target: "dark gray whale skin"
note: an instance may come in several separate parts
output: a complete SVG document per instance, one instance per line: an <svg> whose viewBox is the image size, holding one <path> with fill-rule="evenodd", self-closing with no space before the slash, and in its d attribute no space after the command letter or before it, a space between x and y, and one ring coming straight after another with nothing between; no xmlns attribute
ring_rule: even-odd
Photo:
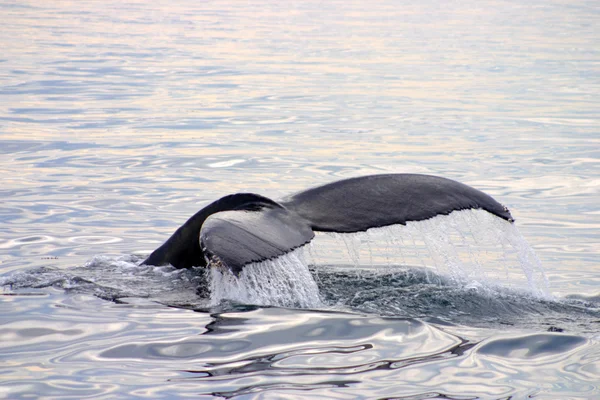
<svg viewBox="0 0 600 400"><path fill-rule="evenodd" d="M214 214L226 211L257 210L261 210L269 205L277 207L280 206L272 200L259 195L248 193L239 193L226 196L210 204L199 211L191 217L179 228L175 232L166 242L149 255L150 256L142 263L148 265L164 265L169 264L177 268L189 268L195 266L206 266L207 261L204 253L200 246L199 239L200 231L207 218Z"/></svg>
<svg viewBox="0 0 600 400"><path fill-rule="evenodd" d="M382 174L347 179L302 191L277 202L260 195L249 193L239 193L223 197L200 210L179 228L166 242L152 253L143 263L150 265L161 265L170 264L177 268L188 268L194 266L206 266L208 262L224 265L238 274L246 264L275 258L307 243L314 237L314 231L348 233L364 231L373 228L424 220L440 215L447 215L454 211L469 209L481 209L509 222L514 221L508 209L486 194L467 185L441 177L417 174Z"/></svg>

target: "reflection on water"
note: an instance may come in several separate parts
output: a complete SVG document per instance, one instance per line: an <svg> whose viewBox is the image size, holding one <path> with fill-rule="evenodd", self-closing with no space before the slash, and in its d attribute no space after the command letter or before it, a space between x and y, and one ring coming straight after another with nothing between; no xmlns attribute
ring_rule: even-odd
<svg viewBox="0 0 600 400"><path fill-rule="evenodd" d="M268 0L259 4L235 2L47 2L9 1L1 2L0 63L0 280L5 283L0 296L1 397L87 398L259 397L372 398L593 398L599 396L598 296L600 292L598 104L598 8L593 1L404 2L378 1L278 2ZM482 189L510 207L519 228L542 262L554 300L529 299L500 283L497 291L449 282L446 276L411 268L380 273L371 269L371 259L351 240L324 244L328 259L311 269L324 303L342 312L256 307L227 303L211 308L206 305L206 277L201 273L135 265L188 217L215 198L237 191L255 192L274 198L339 178L379 172L416 172L447 176ZM348 262L335 254L357 254L362 268L321 265ZM375 260L387 253L373 251Z"/></svg>
<svg viewBox="0 0 600 400"><path fill-rule="evenodd" d="M3 382L4 393L40 393L63 398L99 395L160 398L178 394L232 397L239 395L271 392L299 396L305 391L316 397L335 397L347 390L354 396L389 397L399 393L415 396L433 391L451 396L518 397L547 392L584 398L597 393L599 348L594 342L579 336L551 333L541 333L484 339L486 331L474 332L459 326L430 324L415 319L389 318L352 314L238 306L226 312L212 314L165 307L142 301L114 304L85 296L66 296L57 292L46 293L42 296L13 297L19 309L7 309L2 312L11 322L3 327L3 354L11 359L28 356L30 361L10 362L3 367L10 377ZM41 321L46 321L49 327L40 329Z"/></svg>

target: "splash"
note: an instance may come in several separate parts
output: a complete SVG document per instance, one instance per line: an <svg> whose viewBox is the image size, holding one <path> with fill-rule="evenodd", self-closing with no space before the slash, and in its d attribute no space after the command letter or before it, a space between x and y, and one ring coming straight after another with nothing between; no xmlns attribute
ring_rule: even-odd
<svg viewBox="0 0 600 400"><path fill-rule="evenodd" d="M375 229L355 234L319 234L314 242L277 259L248 265L238 277L220 268L184 270L178 270L169 266L159 267L140 265L141 257L115 257L96 256L83 266L65 269L44 267L32 270L21 271L0 277L0 289L10 290L52 287L64 289L69 292L88 293L112 301L128 297L145 298L171 305L201 307L215 305L226 299L239 303L291 307L313 308L337 304L347 293L353 293L353 299L341 303L355 304L363 302L384 308L398 290L405 290L385 282L400 282L394 277L402 277L406 271L425 271L426 282L415 282L413 278L406 280L417 285L406 289L411 297L421 288L427 293L439 287L447 297L450 289L473 291L494 298L499 296L498 288L513 290L548 298L547 280L539 260L515 226L484 211L466 210L432 218L428 220ZM331 287L330 276L336 276L343 270L344 277L335 291ZM357 285L351 291L349 286L351 281ZM365 289L370 284L375 285L370 292ZM407 305L408 301L403 298L400 305ZM375 292L380 294L367 301Z"/></svg>
<svg viewBox="0 0 600 400"><path fill-rule="evenodd" d="M304 259L303 249L298 249L290 253L272 260L247 265L237 278L229 270L218 267L211 267L211 304L215 305L226 299L248 304L267 305L308 308L322 305L317 285Z"/></svg>
<svg viewBox="0 0 600 400"><path fill-rule="evenodd" d="M319 268L315 268L313 277L307 265L339 264L349 258L357 277L370 271L378 271L386 274L405 271L406 267L416 267L448 278L454 286L491 293L498 287L523 290L536 296L548 297L548 285L542 266L532 249L523 238L515 225L481 210L465 210L454 212L446 216L437 216L428 220L374 229L354 234L331 234L319 235L318 244L311 244L279 258L246 266L238 278L223 268L213 267L211 271L211 305L226 299L242 303L296 307L316 307L323 304L314 278L319 279ZM334 262L323 262L323 254L334 257ZM305 255L309 255L310 263L305 260Z"/></svg>

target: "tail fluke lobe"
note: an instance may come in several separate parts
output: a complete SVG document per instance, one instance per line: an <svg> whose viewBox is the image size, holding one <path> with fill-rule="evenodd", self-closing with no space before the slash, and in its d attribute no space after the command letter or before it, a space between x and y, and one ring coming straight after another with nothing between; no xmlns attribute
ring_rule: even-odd
<svg viewBox="0 0 600 400"><path fill-rule="evenodd" d="M243 266L252 263L274 258L285 254L309 242L314 237L314 233L306 221L283 207L268 205L259 210L245 211L229 211L217 213L209 217L204 223L200 232L200 242L205 255L210 259L223 264L237 274L241 271Z"/></svg>
<svg viewBox="0 0 600 400"><path fill-rule="evenodd" d="M283 200L282 204L308 221L315 231L347 233L364 231L368 229L396 224L405 224L409 221L419 221L428 219L438 215L446 215L454 211L469 209L483 209L512 223L513 219L508 209L483 192L461 183L448 179L434 176L414 174L385 174L346 179L303 191Z"/></svg>

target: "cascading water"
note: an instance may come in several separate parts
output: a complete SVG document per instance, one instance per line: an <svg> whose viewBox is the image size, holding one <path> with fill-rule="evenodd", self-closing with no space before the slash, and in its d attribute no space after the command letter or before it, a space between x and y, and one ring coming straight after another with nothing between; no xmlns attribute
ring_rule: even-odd
<svg viewBox="0 0 600 400"><path fill-rule="evenodd" d="M305 260L305 250L314 265L338 263L347 258L358 274L366 268L370 270L383 268L387 272L418 266L448 277L458 285L473 287L492 287L505 286L526 291L537 296L547 296L547 282L540 261L514 225L481 210L465 210L454 212L446 216L439 216L423 221L372 229L365 232L353 234L322 234L310 245L273 260L247 265L237 278L228 270L216 267L211 269L211 303L216 304L225 299L252 304L300 307L319 307L322 303L317 285Z"/></svg>
<svg viewBox="0 0 600 400"><path fill-rule="evenodd" d="M211 304L218 304L223 298L249 304L266 305L274 305L288 307L300 307L307 308L320 306L321 302L318 287L305 262L302 249L298 249L276 259L246 265L237 278L230 270L217 267L211 267Z"/></svg>

